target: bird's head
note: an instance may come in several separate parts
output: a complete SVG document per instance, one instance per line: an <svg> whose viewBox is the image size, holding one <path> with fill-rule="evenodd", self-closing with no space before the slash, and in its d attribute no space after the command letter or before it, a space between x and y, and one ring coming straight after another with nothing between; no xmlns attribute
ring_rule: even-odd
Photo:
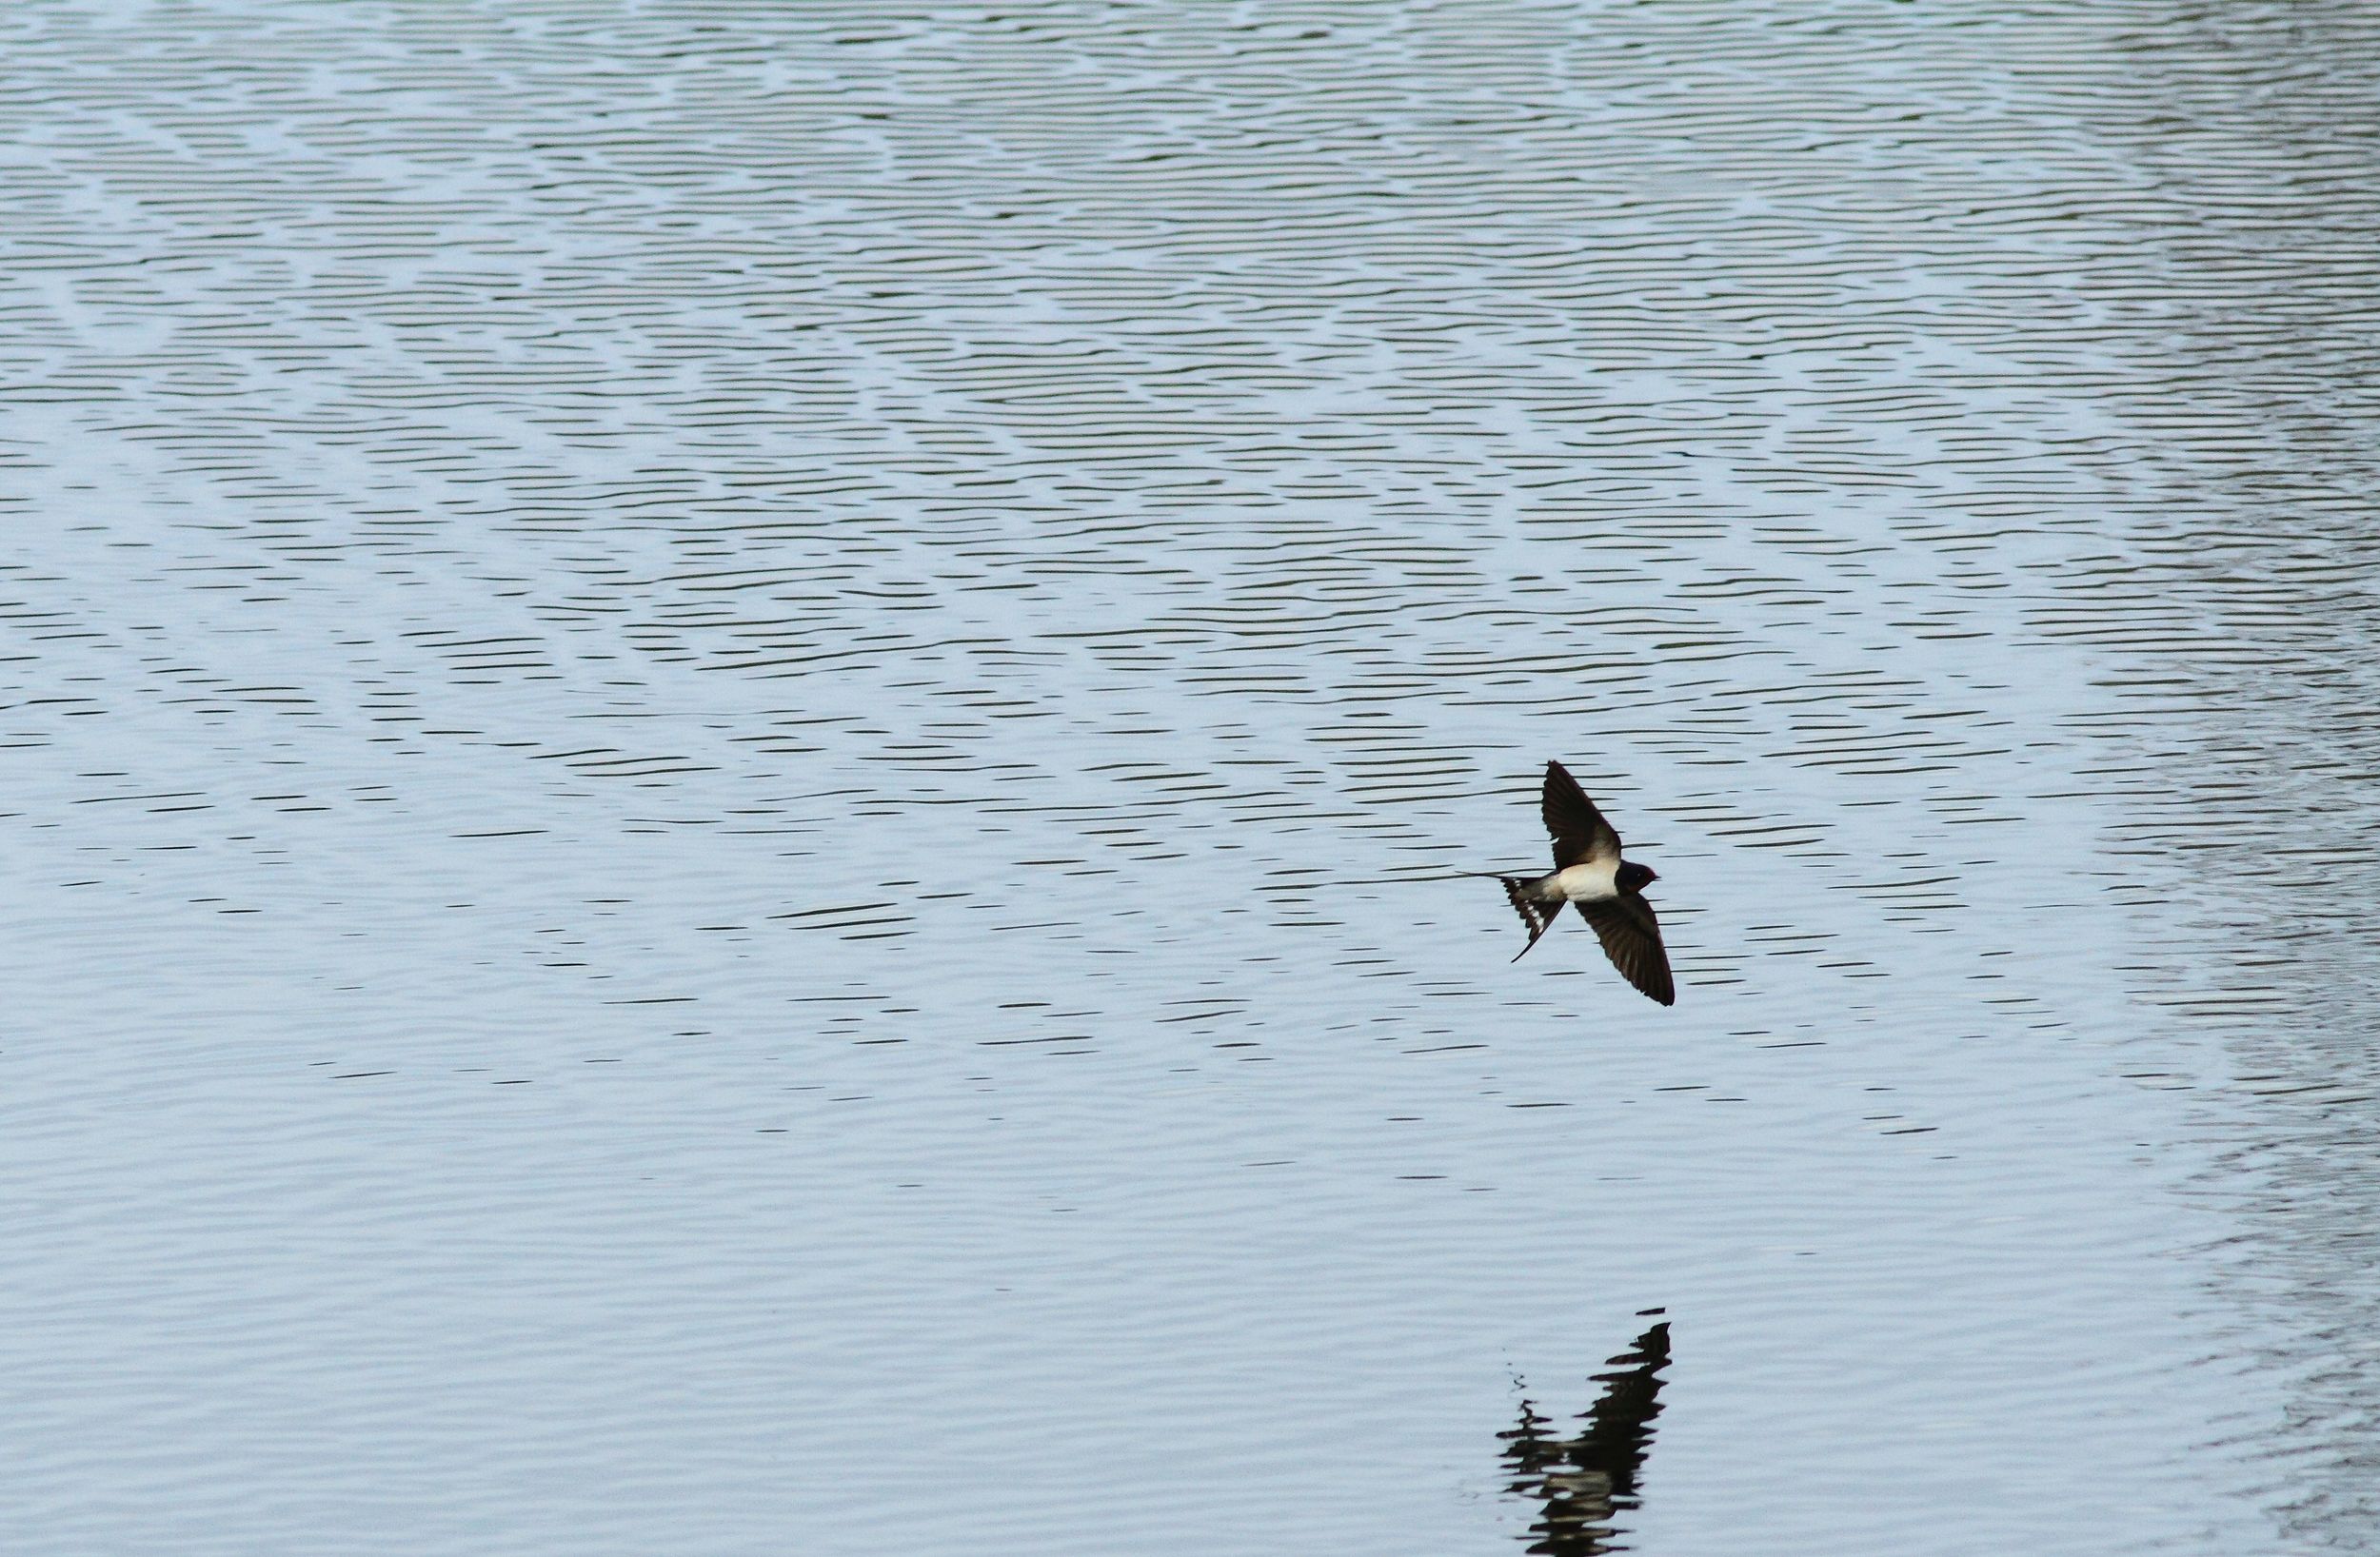
<svg viewBox="0 0 2380 1557"><path fill-rule="evenodd" d="M1616 873L1616 883L1622 891L1639 891L1647 884L1658 879L1657 874L1650 868L1641 864L1631 861L1622 864Z"/></svg>

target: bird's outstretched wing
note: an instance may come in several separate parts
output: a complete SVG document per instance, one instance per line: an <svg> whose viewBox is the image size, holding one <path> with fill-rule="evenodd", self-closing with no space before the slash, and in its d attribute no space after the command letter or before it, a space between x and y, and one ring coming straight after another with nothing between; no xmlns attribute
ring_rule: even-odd
<svg viewBox="0 0 2380 1557"><path fill-rule="evenodd" d="M1617 864L1621 847L1619 838L1559 761L1549 760L1543 787L1542 817L1553 840L1557 870L1583 862Z"/></svg>
<svg viewBox="0 0 2380 1557"><path fill-rule="evenodd" d="M1675 987L1656 917L1650 904L1637 894L1624 893L1614 897L1578 901L1577 906L1597 934L1608 957L1629 981L1645 995L1665 1006L1675 1005Z"/></svg>

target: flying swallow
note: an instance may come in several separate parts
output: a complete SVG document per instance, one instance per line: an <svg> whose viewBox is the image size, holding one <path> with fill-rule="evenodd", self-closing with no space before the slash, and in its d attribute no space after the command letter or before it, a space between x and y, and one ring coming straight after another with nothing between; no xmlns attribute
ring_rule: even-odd
<svg viewBox="0 0 2380 1557"><path fill-rule="evenodd" d="M1665 1007L1675 1003L1675 988L1655 912L1640 892L1657 877L1649 867L1622 859L1619 837L1559 762L1549 760L1543 785L1541 816L1552 838L1556 871L1540 877L1498 876L1512 903L1530 929L1530 940L1514 961L1537 944L1566 904L1575 904L1596 932L1609 959L1638 991Z"/></svg>

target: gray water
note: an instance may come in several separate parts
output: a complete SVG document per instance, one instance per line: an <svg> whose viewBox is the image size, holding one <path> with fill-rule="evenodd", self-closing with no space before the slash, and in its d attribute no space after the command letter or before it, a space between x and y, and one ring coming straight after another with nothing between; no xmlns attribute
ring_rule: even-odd
<svg viewBox="0 0 2380 1557"><path fill-rule="evenodd" d="M12 1552L432 1553L2198 1553L2380 1550L2376 769L2380 20L2350 4L1213 3L172 3L0 11L0 751L1 1542ZM1547 758L1566 760L1650 864L1681 989L1671 1012L1630 992L1574 921L1532 954L1486 871L1544 859L1533 791Z"/></svg>

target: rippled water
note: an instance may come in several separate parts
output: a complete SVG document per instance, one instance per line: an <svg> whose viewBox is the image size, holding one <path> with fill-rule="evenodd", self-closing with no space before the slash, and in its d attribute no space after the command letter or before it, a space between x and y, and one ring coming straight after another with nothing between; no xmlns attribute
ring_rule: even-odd
<svg viewBox="0 0 2380 1557"><path fill-rule="evenodd" d="M6 864L0 1490L23 1551L2306 1552L2380 1541L2373 794L2380 22L2348 4L1051 4L1001 9L513 0L511 4L19 4L0 15L10 220L0 230L0 857ZM1516 966L1520 930L1483 870L1541 860L1534 782L1561 757L1651 864L1681 990L1674 1012L1629 992L1576 922Z"/></svg>

